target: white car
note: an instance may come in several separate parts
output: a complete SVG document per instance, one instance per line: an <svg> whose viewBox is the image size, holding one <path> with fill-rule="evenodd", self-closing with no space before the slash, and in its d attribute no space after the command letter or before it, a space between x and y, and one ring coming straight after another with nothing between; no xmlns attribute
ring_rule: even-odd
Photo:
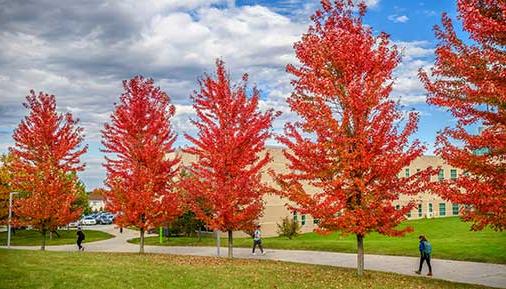
<svg viewBox="0 0 506 289"><path fill-rule="evenodd" d="M84 217L80 222L81 224L86 225L96 225L96 221L95 218L91 217Z"/></svg>
<svg viewBox="0 0 506 289"><path fill-rule="evenodd" d="M68 225L68 227L77 227L81 224L80 221L73 221L75 222L70 222Z"/></svg>

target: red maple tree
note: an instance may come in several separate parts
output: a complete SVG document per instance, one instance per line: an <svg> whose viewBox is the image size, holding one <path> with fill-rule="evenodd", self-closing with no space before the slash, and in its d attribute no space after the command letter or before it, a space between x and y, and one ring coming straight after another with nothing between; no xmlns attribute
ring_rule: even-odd
<svg viewBox="0 0 506 289"><path fill-rule="evenodd" d="M373 232L391 236L399 236L410 230L396 228L414 204L410 203L397 210L392 203L402 195L418 194L428 183L433 170L428 169L408 177L398 178L400 171L423 153L425 148L416 140L410 144L408 138L417 128L418 115L412 112L403 120L403 112L397 109L396 103L388 98L392 88L392 72L400 60L397 48L392 45L387 34L381 32L376 38L370 27L363 25L363 19L366 9L365 4L355 5L353 1L334 1L322 1L322 8L312 16L313 24L299 42L294 45L297 57L302 65L296 67L290 64L286 69L296 77L292 82L295 91L287 100L290 108L300 116L301 121L285 124L285 135L277 139L288 148L284 150L290 173L282 174L271 172L281 186L279 193L294 202L289 207L303 214L310 214L319 221L320 232L339 231L345 234L355 234L357 238L358 255L357 262L359 275L363 275L363 240L368 233Z"/></svg>
<svg viewBox="0 0 506 289"><path fill-rule="evenodd" d="M120 96L120 103L115 106L115 110L111 116L111 123L106 124L102 132L103 138L102 143L105 147L106 159L104 166L107 171L106 184L109 190L105 195L107 208L113 212L118 213L115 223L123 227L132 225L140 229L140 252L144 253L144 235L147 230L169 222L180 214L180 202L176 189L175 178L178 172L179 157L168 155L174 152L173 146L176 136L171 126L170 120L175 115L175 107L170 102L169 96L159 88L155 87L152 79L145 79L141 76L137 76L123 83L125 93Z"/></svg>
<svg viewBox="0 0 506 289"><path fill-rule="evenodd" d="M41 232L42 236L41 250L45 249L46 233L54 231L59 227L77 219L82 210L74 205L78 197L79 182L76 173L84 169L84 165L80 163L80 156L87 152L87 147L81 147L83 139L82 128L76 126L77 122L70 113L64 114L57 113L55 96L40 92L38 96L32 90L24 106L31 110L14 132L13 137L16 146L10 148L10 152L13 156L9 169L13 174L10 187L21 193L14 205L13 211L18 222L31 226Z"/></svg>
<svg viewBox="0 0 506 289"><path fill-rule="evenodd" d="M232 88L229 77L225 71L224 62L217 60L216 79L206 75L199 83L201 89L192 96L198 120L191 120L198 130L198 139L185 133L185 137L195 145L185 149L185 152L195 156L196 160L188 169L189 176L185 180L186 190L192 199L193 209L199 219L203 221L211 228L228 232L228 256L233 257L232 245L233 231L250 229L261 215L264 205L262 198L266 191L266 187L261 181L261 169L272 159L268 153L261 155L265 147L265 141L271 134L270 130L272 122L276 114L272 109L261 113L258 108L260 94L257 89L253 88L251 97L247 96L247 82L248 76L244 74L242 82Z"/></svg>
<svg viewBox="0 0 506 289"><path fill-rule="evenodd" d="M436 153L453 166L463 169L467 173L456 180L447 181L440 189L441 196L455 203L468 205L462 211L462 219L474 222L472 229L479 230L489 225L496 230L506 229L506 51L506 2L498 0L458 0L459 19L463 21L463 29L470 34L472 42L465 42L458 38L454 30L451 20L447 14L442 14L443 28L435 26L436 37L440 40L436 50L436 61L431 73L432 79L424 71L420 71L420 76L429 94L428 103L448 109L458 121L455 128L447 128L438 135ZM477 132L477 126L482 126L481 132Z"/></svg>

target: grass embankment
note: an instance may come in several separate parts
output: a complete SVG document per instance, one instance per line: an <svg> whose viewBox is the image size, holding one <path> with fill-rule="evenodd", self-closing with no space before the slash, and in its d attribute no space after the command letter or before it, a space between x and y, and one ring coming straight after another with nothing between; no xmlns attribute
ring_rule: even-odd
<svg viewBox="0 0 506 289"><path fill-rule="evenodd" d="M11 246L37 246L41 245L42 239L41 232L34 230L20 230L15 232L15 234L11 235ZM75 244L77 238L76 233L76 229L72 230L57 230L60 235L60 239L54 233L51 240L49 237L49 232L46 236L46 246L54 245ZM90 230L84 230L85 238L85 243L90 242L108 239L114 237L113 235L100 231ZM7 232L0 232L0 245L7 245Z"/></svg>
<svg viewBox="0 0 506 289"><path fill-rule="evenodd" d="M87 288L200 288L312 288L362 288L407 289L412 288L437 289L452 288L469 289L488 288L486 287L454 283L433 279L412 277L380 272L366 272L365 278L357 278L355 270L324 266L320 266L262 260L229 260L222 258L147 254L143 255L134 254L100 253L21 251L0 249L0 288Z"/></svg>
<svg viewBox="0 0 506 289"><path fill-rule="evenodd" d="M364 245L366 254L419 256L418 247L418 235L423 234L427 236L433 246L433 258L471 261L495 263L506 263L506 232L498 232L488 229L478 232L469 231L470 224L462 222L458 217L450 217L446 218L427 219L407 221L400 225L401 227L412 226L415 231L403 237L387 237L374 233L366 236ZM337 233L323 236L315 233L307 233L290 240L283 237L276 237L264 238L263 244L266 249L290 249L309 250L356 253L356 237L352 235L344 237ZM185 246L215 246L215 240L211 237L205 237L200 241L196 238L178 237L165 239L161 245L158 237L150 237L146 239L146 245ZM251 247L252 243L251 238L235 238L234 247ZM226 238L222 238L221 242L222 246L226 246L227 242ZM138 239L134 239L129 242L138 243Z"/></svg>

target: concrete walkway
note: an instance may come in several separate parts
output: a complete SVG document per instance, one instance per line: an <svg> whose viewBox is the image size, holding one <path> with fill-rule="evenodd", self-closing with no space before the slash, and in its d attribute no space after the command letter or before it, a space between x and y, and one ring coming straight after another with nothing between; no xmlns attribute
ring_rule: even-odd
<svg viewBox="0 0 506 289"><path fill-rule="evenodd" d="M506 288L506 265L472 262L431 259L434 274L434 278L457 282L482 285L501 288ZM356 268L356 254L294 250L266 250L266 255L252 256L249 248L234 248L234 258L263 259L334 266L350 268ZM139 231L124 229L123 234L111 225L106 226L95 226L91 229L100 230L117 236L111 239L84 244L85 251L100 252L138 252L139 246L134 244L126 243L128 239L139 237ZM418 276L413 271L417 269L419 259L415 257L372 255L365 255L365 269L378 271L399 273L405 275ZM216 256L217 251L216 247L192 247L146 246L145 252L152 253L204 256ZM77 251L76 245L60 245L58 246L47 246L46 249L52 251ZM39 246L13 246L14 249L39 249ZM225 248L221 248L221 255L226 256L227 252ZM427 270L426 265L423 270Z"/></svg>

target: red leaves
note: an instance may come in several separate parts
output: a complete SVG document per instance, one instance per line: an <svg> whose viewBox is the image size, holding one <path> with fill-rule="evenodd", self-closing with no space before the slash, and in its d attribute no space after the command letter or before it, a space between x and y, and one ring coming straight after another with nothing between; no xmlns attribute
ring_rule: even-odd
<svg viewBox="0 0 506 289"><path fill-rule="evenodd" d="M499 0L460 0L458 3L459 18L463 21L464 30L470 33L472 39L481 43L488 45L493 45L497 44L502 46L506 45L506 2Z"/></svg>
<svg viewBox="0 0 506 289"><path fill-rule="evenodd" d="M420 77L429 93L428 103L447 108L458 119L456 128L446 128L437 138L437 153L451 165L467 171L470 175L441 185L438 189L443 197L455 203L470 205L463 212L463 219L474 221L473 229L479 230L488 225L497 230L504 230L506 226L506 57L504 50L506 43L506 2L495 0L458 1L459 17L463 22L464 28L477 43L468 45L458 38L448 17L443 15L444 30L435 26L436 36L441 40L436 50L436 62L432 72L432 81L424 71L420 71ZM476 134L476 126L482 126L483 130ZM462 142L463 146L458 146L454 144Z"/></svg>
<svg viewBox="0 0 506 289"><path fill-rule="evenodd" d="M253 88L252 96L248 98L246 90L247 75L243 75L243 82L232 88L223 61L217 60L216 79L206 75L199 83L201 88L192 97L199 120L191 121L198 128L198 139L188 135L184 136L195 145L184 150L188 153L194 155L198 158L189 169L190 176L186 179L184 185L192 200L197 217L207 223L211 228L225 231L244 230L249 228L262 215L263 205L262 198L266 191L265 187L260 181L261 176L260 171L270 160L269 154L261 155L265 146L265 141L270 135L271 122L277 114L272 110L263 113L258 110L259 91Z"/></svg>
<svg viewBox="0 0 506 289"><path fill-rule="evenodd" d="M402 194L413 195L423 191L434 171L429 169L407 178L398 178L400 171L423 153L424 147L415 140L410 146L408 138L416 129L418 116L412 112L404 122L406 126L402 130L398 124L402 117L394 102L388 100L392 82L391 73L400 60L396 47L391 45L387 34L381 33L378 37L374 37L371 29L362 25L363 6L358 13L350 1L338 1L333 7L328 0L322 9L313 16L314 24L295 46L297 56L302 66L288 66L287 70L297 77L293 82L295 91L288 100L290 107L301 117L302 121L285 125L285 135L278 140L289 148L285 152L292 173L275 175L281 187L280 193L296 203L295 207L301 214L310 214L320 221L319 226L324 229L363 235L373 231L388 235L401 235L406 231L394 229L405 218L405 214L412 208L412 203L397 211L392 204Z"/></svg>
<svg viewBox="0 0 506 289"><path fill-rule="evenodd" d="M56 105L55 96L40 92L38 96L32 90L24 106L30 109L30 113L20 124L14 132L15 147L11 148L10 152L13 156L10 169L13 174L11 188L21 193L21 198L15 202L14 213L19 217L21 222L28 224L42 231L54 230L58 227L78 218L81 210L74 210L72 204L76 201L78 190L78 180L75 173L83 169L84 165L80 164L79 157L87 151L86 147L80 148L83 139L82 128L76 126L76 122L70 113L64 115L56 113Z"/></svg>
<svg viewBox="0 0 506 289"><path fill-rule="evenodd" d="M176 137L170 125L170 119L174 116L175 110L168 95L153 84L153 80L138 76L124 82L124 92L111 117L111 123L106 124L102 132L103 138L104 152L107 153L105 167L107 171L106 185L110 188L106 195L107 206L112 212L121 212L116 221L119 225L125 226L132 225L144 230L150 229L170 221L180 213L180 203L174 181L178 171L179 158L167 155L174 152L173 145Z"/></svg>

